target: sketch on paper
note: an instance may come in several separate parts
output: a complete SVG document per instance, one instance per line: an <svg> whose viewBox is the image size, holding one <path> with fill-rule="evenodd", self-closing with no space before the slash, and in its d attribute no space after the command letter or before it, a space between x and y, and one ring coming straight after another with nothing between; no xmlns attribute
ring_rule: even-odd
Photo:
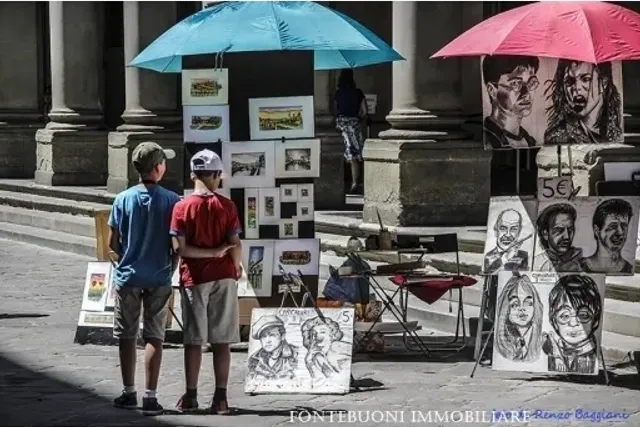
<svg viewBox="0 0 640 427"><path fill-rule="evenodd" d="M266 297L271 296L272 290L272 281L274 242L273 240L243 240L242 245L242 253L243 275L238 282L238 294L242 297Z"/></svg>
<svg viewBox="0 0 640 427"><path fill-rule="evenodd" d="M216 105L228 103L228 69L200 69L196 70L182 70L182 97L183 105Z"/></svg>
<svg viewBox="0 0 640 427"><path fill-rule="evenodd" d="M284 106L262 107L258 108L259 126L260 131L270 131L283 129L286 130L298 130L303 128L303 108L300 104L295 106Z"/></svg>
<svg viewBox="0 0 640 427"><path fill-rule="evenodd" d="M279 188L259 188L260 202L259 221L261 225L274 225L279 224L280 220L280 199L279 201L280 192Z"/></svg>
<svg viewBox="0 0 640 427"><path fill-rule="evenodd" d="M265 175L265 152L248 152L246 153L235 153L231 155L232 167L232 176L256 176Z"/></svg>
<svg viewBox="0 0 640 427"><path fill-rule="evenodd" d="M253 98L249 100L250 136L252 140L291 138L314 137L315 129L313 103L313 96L299 96L294 97Z"/></svg>
<svg viewBox="0 0 640 427"><path fill-rule="evenodd" d="M291 140L275 145L276 178L314 178L319 177L320 163L320 139L302 139L300 140Z"/></svg>
<svg viewBox="0 0 640 427"><path fill-rule="evenodd" d="M285 171L307 171L311 170L311 149L285 149Z"/></svg>
<svg viewBox="0 0 640 427"><path fill-rule="evenodd" d="M526 271L530 269L534 245L534 228L532 218L535 218L537 205L535 200L524 200L518 197L492 197L490 203L482 274L487 275L494 275L501 271Z"/></svg>
<svg viewBox="0 0 640 427"><path fill-rule="evenodd" d="M485 149L522 149L561 144L589 144L623 142L622 67L620 61L603 63L597 65L573 60L530 56L517 56L500 55L482 57L483 104L484 120L483 124Z"/></svg>
<svg viewBox="0 0 640 427"><path fill-rule="evenodd" d="M252 315L249 347L248 372L245 382L245 393L265 393L343 394L349 392L353 340L354 308L320 309L325 319L320 318L315 309L305 308L258 308L253 310Z"/></svg>
<svg viewBox="0 0 640 427"><path fill-rule="evenodd" d="M228 175L224 181L225 187L230 189L235 188L256 188L275 187L275 166L274 157L275 153L273 141L261 141L259 142L250 141L246 142L235 142L222 145L222 156L223 166Z"/></svg>
<svg viewBox="0 0 640 427"><path fill-rule="evenodd" d="M560 201L556 200L540 202L537 223L538 243L535 250L533 270L538 271L606 273L608 275L632 275L634 271L638 226L638 215L640 208L640 197L579 197L570 201L564 200Z"/></svg>
<svg viewBox="0 0 640 427"><path fill-rule="evenodd" d="M210 105L196 105L194 106L185 106L183 110L184 129L184 142L190 142L201 143L221 141L230 141L229 112L229 105L218 105L214 106Z"/></svg>
<svg viewBox="0 0 640 427"><path fill-rule="evenodd" d="M604 297L604 275L599 274L537 272L522 273L518 277L509 272L500 272L498 278L498 305L495 322L493 369L538 372L557 372L596 375L599 369L598 355L601 340Z"/></svg>
<svg viewBox="0 0 640 427"><path fill-rule="evenodd" d="M244 192L245 202L244 200L245 210L245 224L244 237L247 239L255 239L259 238L259 189L247 188Z"/></svg>

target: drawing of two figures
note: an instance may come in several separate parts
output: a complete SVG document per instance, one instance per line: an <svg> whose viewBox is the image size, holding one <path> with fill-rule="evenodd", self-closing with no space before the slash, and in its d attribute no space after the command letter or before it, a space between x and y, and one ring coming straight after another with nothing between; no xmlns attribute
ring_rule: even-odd
<svg viewBox="0 0 640 427"><path fill-rule="evenodd" d="M268 315L262 317L254 324L252 338L261 342L261 348L249 357L249 380L290 380L294 385L299 378L298 368L300 348L289 343L286 338L286 330L284 322L277 316ZM345 342L341 341L344 335L338 323L327 317L324 323L319 317L313 317L306 320L301 326L302 344L306 350L304 361L305 366L312 380L312 386L316 387L322 384L338 375L344 374L343 368L351 359L352 346Z"/></svg>
<svg viewBox="0 0 640 427"><path fill-rule="evenodd" d="M602 310L602 302L598 288L593 279L585 275L568 275L560 277L549 293L546 313L543 304L535 287L526 275L513 277L507 282L498 299L495 339L496 350L504 358L513 362L536 362L543 353L547 355L548 371L592 374L596 373L598 349L596 335L599 329ZM543 332L543 317L547 314L552 331Z"/></svg>

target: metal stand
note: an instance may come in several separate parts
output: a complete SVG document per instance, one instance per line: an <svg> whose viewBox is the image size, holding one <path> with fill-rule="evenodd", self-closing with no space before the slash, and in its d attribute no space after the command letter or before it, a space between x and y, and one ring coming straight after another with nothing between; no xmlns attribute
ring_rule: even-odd
<svg viewBox="0 0 640 427"><path fill-rule="evenodd" d="M483 290L480 309L480 312L478 320L476 335L474 347L474 360L479 361L481 356L481 349L484 322L486 311L486 305L489 300L489 295L491 284L491 280L492 276L484 276Z"/></svg>

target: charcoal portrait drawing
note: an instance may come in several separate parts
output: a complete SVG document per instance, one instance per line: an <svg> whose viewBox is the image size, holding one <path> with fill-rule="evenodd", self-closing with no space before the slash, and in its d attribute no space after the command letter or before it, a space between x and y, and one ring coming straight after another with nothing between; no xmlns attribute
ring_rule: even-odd
<svg viewBox="0 0 640 427"><path fill-rule="evenodd" d="M284 322L278 317L274 315L266 315L259 318L252 326L252 338L260 341L260 349L249 357L248 366L249 372L247 378L252 380L259 379L269 380L280 379L294 379L296 376L296 370L298 362L298 348L288 343L286 337L286 330Z"/></svg>
<svg viewBox="0 0 640 427"><path fill-rule="evenodd" d="M543 333L543 350L548 357L548 371L590 374L597 373L598 366L597 362L598 346L596 335L601 324L602 304L602 299L595 281L591 277L584 275L568 275L561 277L549 293L548 306L548 315L553 331Z"/></svg>
<svg viewBox="0 0 640 427"><path fill-rule="evenodd" d="M327 317L324 321L319 317L313 317L308 319L302 324L301 329L303 341L303 345L307 351L305 358L305 365L309 373L314 384L332 380L336 376L340 377L344 376L344 371L350 369L352 346L350 343L342 342L344 334L339 325L335 320Z"/></svg>
<svg viewBox="0 0 640 427"><path fill-rule="evenodd" d="M492 111L484 118L483 127L485 148L490 149L528 148L536 146L536 140L522 125L523 119L531 114L534 102L533 93L539 86L539 81L536 75L540 67L539 58L530 56L486 56L482 63L482 68L484 83Z"/></svg>
<svg viewBox="0 0 640 427"><path fill-rule="evenodd" d="M545 313L538 292L527 275L513 277L507 282L498 299L495 342L496 348L501 356L513 362L531 362L536 360L540 357L543 317Z"/></svg>
<svg viewBox="0 0 640 427"><path fill-rule="evenodd" d="M622 102L621 95L614 81L611 62L602 63L597 65L568 59L559 59L554 77L548 83L545 92L547 103L547 128L544 134L544 143L549 145L562 144L588 144L623 141L622 116Z"/></svg>
<svg viewBox="0 0 640 427"><path fill-rule="evenodd" d="M522 244L527 240L533 237L531 233L527 236L522 236L523 224L523 219L521 213L514 209L506 209L499 214L493 228L497 246L486 253L484 261L484 268L483 272L486 274L493 274L499 270L512 271L523 271L528 269L529 265L529 255L526 250L521 250Z"/></svg>
<svg viewBox="0 0 640 427"><path fill-rule="evenodd" d="M544 252L535 256L533 270L547 272L553 271L562 272L579 272L584 270L582 249L574 247L577 213L575 208L567 203L556 203L547 207L538 215L537 222L538 240Z"/></svg>

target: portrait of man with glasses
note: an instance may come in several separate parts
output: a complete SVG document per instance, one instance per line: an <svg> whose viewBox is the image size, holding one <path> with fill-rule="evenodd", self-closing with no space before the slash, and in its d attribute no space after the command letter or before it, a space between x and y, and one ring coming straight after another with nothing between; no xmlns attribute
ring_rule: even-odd
<svg viewBox="0 0 640 427"><path fill-rule="evenodd" d="M533 93L539 86L539 81L536 75L539 69L539 58L530 56L486 56L482 63L482 68L484 84L491 106L491 112L484 118L483 125L485 147L493 149L528 148L537 146L535 138L522 126L523 119L531 114L534 102Z"/></svg>
<svg viewBox="0 0 640 427"><path fill-rule="evenodd" d="M590 374L598 374L597 358L598 352L598 342L596 338L601 324L602 306L602 299L597 284L589 275L576 275L562 276L550 291L548 299L548 307L549 321L554 331L543 332L543 344L542 349L548 357L548 371Z"/></svg>

